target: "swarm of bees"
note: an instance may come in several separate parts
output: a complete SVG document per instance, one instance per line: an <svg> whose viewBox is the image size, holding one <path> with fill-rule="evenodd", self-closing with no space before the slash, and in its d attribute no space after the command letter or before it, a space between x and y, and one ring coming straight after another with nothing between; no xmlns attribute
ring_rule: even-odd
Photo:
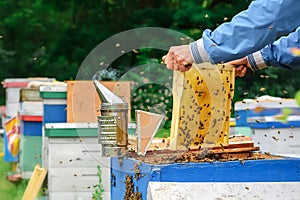
<svg viewBox="0 0 300 200"><path fill-rule="evenodd" d="M126 175L126 179L125 182L126 186L126 190L124 198L124 200L142 200L142 194L139 192L137 187L136 186L136 191L134 191L133 177L128 175Z"/></svg>
<svg viewBox="0 0 300 200"><path fill-rule="evenodd" d="M229 121L230 117L231 105L234 89L234 71L228 66L222 65L218 65L218 70L213 70L194 67L184 74L183 88L183 92L179 108L179 121L172 130L177 130L177 133L174 134L177 140L177 149L187 149L191 148L194 149L204 145L205 146L226 145L228 144Z"/></svg>

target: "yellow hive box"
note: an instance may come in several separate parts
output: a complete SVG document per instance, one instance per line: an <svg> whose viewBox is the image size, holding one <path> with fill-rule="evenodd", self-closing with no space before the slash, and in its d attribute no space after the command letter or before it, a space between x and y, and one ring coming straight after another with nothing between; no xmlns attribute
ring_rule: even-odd
<svg viewBox="0 0 300 200"><path fill-rule="evenodd" d="M201 148L211 148L215 146L224 146L228 145L229 136L230 118L231 105L234 92L235 71L233 65L213 65L209 63L203 63L205 64L195 65L185 73L174 71L173 78L173 104L171 132L170 138L171 140L170 148L174 150L197 149L201 146Z"/></svg>

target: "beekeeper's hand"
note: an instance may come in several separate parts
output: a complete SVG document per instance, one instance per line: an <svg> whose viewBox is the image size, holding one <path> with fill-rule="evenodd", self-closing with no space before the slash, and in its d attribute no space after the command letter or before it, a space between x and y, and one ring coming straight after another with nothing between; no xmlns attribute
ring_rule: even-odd
<svg viewBox="0 0 300 200"><path fill-rule="evenodd" d="M245 57L240 59L234 60L229 62L229 64L235 65L236 66L235 71L236 76L242 77L245 76L246 73L248 69L252 71L252 69L247 59L247 57Z"/></svg>
<svg viewBox="0 0 300 200"><path fill-rule="evenodd" d="M191 54L190 51L189 45L182 45L180 46L174 46L170 48L168 54L162 57L163 62L165 63L168 69L181 71L182 72L189 70L191 67L193 62L194 62Z"/></svg>

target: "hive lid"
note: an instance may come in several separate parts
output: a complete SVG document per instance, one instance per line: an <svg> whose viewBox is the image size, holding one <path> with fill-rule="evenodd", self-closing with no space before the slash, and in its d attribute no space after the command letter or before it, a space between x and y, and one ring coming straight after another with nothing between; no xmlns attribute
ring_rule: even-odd
<svg viewBox="0 0 300 200"><path fill-rule="evenodd" d="M40 86L40 92L66 92L67 90L67 85L50 85L46 86L47 85L43 86Z"/></svg>

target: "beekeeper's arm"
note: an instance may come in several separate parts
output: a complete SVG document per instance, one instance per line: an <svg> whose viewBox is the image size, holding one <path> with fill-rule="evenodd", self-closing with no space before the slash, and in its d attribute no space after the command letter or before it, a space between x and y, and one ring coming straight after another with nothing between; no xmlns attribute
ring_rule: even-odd
<svg viewBox="0 0 300 200"><path fill-rule="evenodd" d="M215 31L205 30L201 39L190 44L190 48L192 53L193 59L196 63L206 62L219 63L225 62L243 57L259 50L269 44L273 43L279 36L286 35L297 28L300 24L299 10L300 6L300 0L257 0L252 2L247 10L241 12L234 17L231 22L222 24Z"/></svg>
<svg viewBox="0 0 300 200"><path fill-rule="evenodd" d="M247 60L252 70L257 70L269 66L273 66L282 68L287 69L295 69L300 67L300 27L298 27L296 31L291 33L287 37L283 37L276 41L272 44L268 45L259 51L256 52L247 56Z"/></svg>
<svg viewBox="0 0 300 200"><path fill-rule="evenodd" d="M263 48L267 45L273 43L276 39L293 31L299 26L300 22L299 12L300 4L300 0L255 0L257 1L252 1L247 10L241 12L232 18L231 22L222 24L213 31L207 29L202 33L202 38L188 45L171 47L168 54L163 58L168 68L172 69L171 61L174 62L171 56L175 56L175 61L174 65L182 63L184 64L196 62L194 63L210 62L214 64L226 62L244 57ZM168 62L171 63L168 67Z"/></svg>

